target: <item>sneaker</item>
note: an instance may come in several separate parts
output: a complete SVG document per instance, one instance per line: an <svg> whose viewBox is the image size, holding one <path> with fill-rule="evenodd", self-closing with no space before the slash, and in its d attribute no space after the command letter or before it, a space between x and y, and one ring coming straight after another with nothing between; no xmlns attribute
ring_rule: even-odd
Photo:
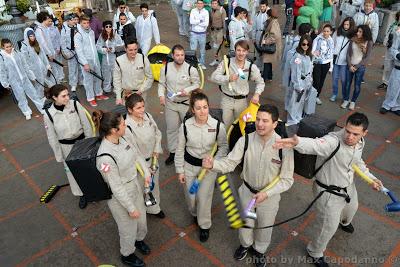
<svg viewBox="0 0 400 267"><path fill-rule="evenodd" d="M376 88L379 90L386 90L388 86L387 84L383 83L381 84Z"/></svg>
<svg viewBox="0 0 400 267"><path fill-rule="evenodd" d="M365 81L363 80L362 79L361 84L365 84Z"/></svg>
<svg viewBox="0 0 400 267"><path fill-rule="evenodd" d="M328 263L325 261L324 257L316 258L310 256L310 257L312 260L312 262L315 266L320 267L329 267Z"/></svg>
<svg viewBox="0 0 400 267"><path fill-rule="evenodd" d="M144 262L133 253L128 256L125 256L121 255L121 261L125 264L129 266L136 267L141 267L145 266Z"/></svg>
<svg viewBox="0 0 400 267"><path fill-rule="evenodd" d="M211 66L215 66L219 64L219 61L216 59L209 64Z"/></svg>
<svg viewBox="0 0 400 267"><path fill-rule="evenodd" d="M384 109L386 108L381 107L379 111L381 114L385 114L390 110Z"/></svg>
<svg viewBox="0 0 400 267"><path fill-rule="evenodd" d="M97 102L94 100L90 100L92 101L88 101L89 103L92 107L96 107L97 106Z"/></svg>
<svg viewBox="0 0 400 267"><path fill-rule="evenodd" d="M172 165L174 162L175 153L170 153L168 158L165 160L165 163L168 167L168 165Z"/></svg>
<svg viewBox="0 0 400 267"><path fill-rule="evenodd" d="M347 108L347 107L349 103L349 101L345 100L344 100L341 106L342 109L343 107L343 109Z"/></svg>
<svg viewBox="0 0 400 267"><path fill-rule="evenodd" d="M264 254L259 252L254 249L253 249L255 260L254 262L256 267L265 267L266 265L266 259Z"/></svg>
<svg viewBox="0 0 400 267"><path fill-rule="evenodd" d="M110 97L103 95L99 95L101 96L96 96L96 99L99 100L108 100L109 98Z"/></svg>
<svg viewBox="0 0 400 267"><path fill-rule="evenodd" d="M146 245L144 241L135 241L135 247L144 255L149 255L151 251L151 250L147 244Z"/></svg>
<svg viewBox="0 0 400 267"><path fill-rule="evenodd" d="M346 232L351 234L352 233L354 232L354 228L351 223L345 226L346 225L342 225L341 222L339 225L342 230Z"/></svg>
<svg viewBox="0 0 400 267"><path fill-rule="evenodd" d="M336 100L337 95L336 97L336 95L332 95L330 99L328 99L332 102L335 102Z"/></svg>
<svg viewBox="0 0 400 267"><path fill-rule="evenodd" d="M350 110L354 110L355 108L355 102L350 102L349 108Z"/></svg>
<svg viewBox="0 0 400 267"><path fill-rule="evenodd" d="M85 196L80 196L79 203L79 208L82 209L86 208L87 204L87 200L86 200Z"/></svg>
<svg viewBox="0 0 400 267"><path fill-rule="evenodd" d="M241 244L237 250L236 250L234 254L234 258L239 261L243 260L247 255L249 248L250 247L243 247Z"/></svg>
<svg viewBox="0 0 400 267"><path fill-rule="evenodd" d="M316 104L321 105L322 103L322 102L317 96L316 100Z"/></svg>
<svg viewBox="0 0 400 267"><path fill-rule="evenodd" d="M26 120L31 120L31 114L27 114L29 115L25 115Z"/></svg>
<svg viewBox="0 0 400 267"><path fill-rule="evenodd" d="M201 64L200 63L200 67L204 70L206 70L207 69L205 65Z"/></svg>

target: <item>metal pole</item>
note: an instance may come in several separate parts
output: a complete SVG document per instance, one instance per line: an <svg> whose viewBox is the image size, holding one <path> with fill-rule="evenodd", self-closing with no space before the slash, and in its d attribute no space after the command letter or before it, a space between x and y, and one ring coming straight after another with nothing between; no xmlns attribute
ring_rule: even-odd
<svg viewBox="0 0 400 267"><path fill-rule="evenodd" d="M111 0L106 0L107 10L109 13L113 13L113 9L112 2Z"/></svg>

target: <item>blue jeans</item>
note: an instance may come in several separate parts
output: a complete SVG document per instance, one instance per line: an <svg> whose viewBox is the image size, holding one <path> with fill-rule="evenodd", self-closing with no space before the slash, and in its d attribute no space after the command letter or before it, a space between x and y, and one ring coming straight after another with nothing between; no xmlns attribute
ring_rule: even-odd
<svg viewBox="0 0 400 267"><path fill-rule="evenodd" d="M190 49L196 51L198 46L199 46L200 54L200 58L199 60L200 64L205 65L205 53L206 37L206 33L199 34L191 32L190 35Z"/></svg>
<svg viewBox="0 0 400 267"><path fill-rule="evenodd" d="M342 93L343 97L345 95L346 81L346 75L347 65L340 65L334 64L332 76L332 89L333 87L332 95L336 96L338 95L339 81L340 79L342 88Z"/></svg>
<svg viewBox="0 0 400 267"><path fill-rule="evenodd" d="M343 99L348 101L349 99L350 93L350 89L353 78L354 76L354 90L351 102L356 102L361 90L361 83L363 79L365 71L365 66L360 66L354 73L350 71L348 67L347 66L346 75L346 88L343 93Z"/></svg>

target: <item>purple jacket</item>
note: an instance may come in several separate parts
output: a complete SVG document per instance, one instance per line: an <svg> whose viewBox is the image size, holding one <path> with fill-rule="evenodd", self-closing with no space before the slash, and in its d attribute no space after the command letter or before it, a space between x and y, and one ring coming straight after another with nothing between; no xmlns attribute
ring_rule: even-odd
<svg viewBox="0 0 400 267"><path fill-rule="evenodd" d="M94 31L95 37L96 42L102 31L102 23L99 19L94 16L93 16L90 21L90 25L91 29Z"/></svg>

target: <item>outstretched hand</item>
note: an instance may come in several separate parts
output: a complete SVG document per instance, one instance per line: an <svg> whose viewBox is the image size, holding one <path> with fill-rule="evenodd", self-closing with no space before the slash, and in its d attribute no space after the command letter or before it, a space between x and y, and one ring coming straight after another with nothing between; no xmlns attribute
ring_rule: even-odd
<svg viewBox="0 0 400 267"><path fill-rule="evenodd" d="M292 148L296 146L299 142L299 139L297 135L292 136L294 137L279 139L275 141L275 144L273 144L273 148L276 149L288 148Z"/></svg>

